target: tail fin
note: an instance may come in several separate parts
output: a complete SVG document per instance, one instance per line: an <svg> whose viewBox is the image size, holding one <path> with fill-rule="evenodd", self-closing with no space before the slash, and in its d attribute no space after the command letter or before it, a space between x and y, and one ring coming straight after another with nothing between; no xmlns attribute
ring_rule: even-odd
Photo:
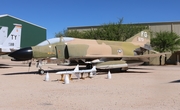
<svg viewBox="0 0 180 110"><path fill-rule="evenodd" d="M2 45L5 40L6 38L7 40L8 28L9 27L2 26L0 26L0 45Z"/></svg>
<svg viewBox="0 0 180 110"><path fill-rule="evenodd" d="M130 38L125 41L127 42L131 42L135 44L141 44L139 45L146 44L150 44L150 30L144 30L140 32Z"/></svg>
<svg viewBox="0 0 180 110"><path fill-rule="evenodd" d="M21 38L21 31L22 25L20 24L13 24L16 26L14 28L9 35L2 45L3 47L7 47L11 49L19 49L20 48Z"/></svg>
<svg viewBox="0 0 180 110"><path fill-rule="evenodd" d="M74 72L80 71L79 70L79 65L77 65L74 70Z"/></svg>

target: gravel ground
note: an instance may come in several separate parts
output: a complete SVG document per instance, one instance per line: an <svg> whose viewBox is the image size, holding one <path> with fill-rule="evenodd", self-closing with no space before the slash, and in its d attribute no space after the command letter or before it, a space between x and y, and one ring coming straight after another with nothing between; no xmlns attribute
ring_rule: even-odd
<svg viewBox="0 0 180 110"><path fill-rule="evenodd" d="M106 79L107 75L107 72L98 72L98 74L91 79L87 78L84 80L80 79L78 80L74 75L72 80L69 84L65 84L61 81L59 81L60 75L55 75L55 70L60 69L72 69L75 67L69 66L58 66L54 64L49 64L43 65L43 68L48 71L50 77L50 81L44 81L46 75L40 75L36 74L38 69L33 64L31 68L28 68L28 64L25 64L21 62L13 62L7 59L0 59L0 110L57 110L61 109L70 110L74 109L75 110L129 110L180 110L180 66L173 65L167 66L137 66L128 70L127 72L117 73L116 71L112 71L112 79Z"/></svg>

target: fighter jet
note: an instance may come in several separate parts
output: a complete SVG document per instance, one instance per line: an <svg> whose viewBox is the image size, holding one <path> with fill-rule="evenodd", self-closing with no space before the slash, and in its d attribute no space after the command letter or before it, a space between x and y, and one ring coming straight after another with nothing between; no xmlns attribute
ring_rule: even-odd
<svg viewBox="0 0 180 110"><path fill-rule="evenodd" d="M1 38L0 43L0 55L7 54L19 49L20 49L21 34L21 30L22 26L21 24L14 24L15 26L11 33L10 33L8 37L7 35L8 31L8 27L2 26L1 25L0 34L0 40Z"/></svg>
<svg viewBox="0 0 180 110"><path fill-rule="evenodd" d="M148 30L144 30L130 38L126 40L126 42L115 41L99 40L87 39L83 39L67 37L60 38L61 40L57 42L52 43L47 41L45 46L45 43L41 45L24 48L20 49L8 55L12 57L13 57L12 61L20 61L29 60L33 58L41 60L41 59L52 58L56 58L62 62L61 64L71 65L71 64L75 63L76 65L80 63L81 62L86 65L86 66L89 70L94 65L96 65L96 68L104 69L119 68L126 71L127 70L129 65L132 64L137 64L141 63L141 64L146 61L148 61L148 58L154 56L158 56L154 54L144 54L146 50L147 51L151 51L150 42L150 31Z"/></svg>

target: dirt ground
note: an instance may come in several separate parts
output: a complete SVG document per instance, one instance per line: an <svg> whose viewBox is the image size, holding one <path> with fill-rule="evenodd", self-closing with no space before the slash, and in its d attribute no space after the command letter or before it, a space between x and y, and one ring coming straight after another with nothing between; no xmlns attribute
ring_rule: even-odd
<svg viewBox="0 0 180 110"><path fill-rule="evenodd" d="M58 66L54 64L47 64L42 67L48 71L50 77L50 81L44 81L46 75L40 75L36 74L38 69L33 64L31 68L28 68L28 64L24 64L21 62L13 62L7 59L0 59L0 110L57 110L61 109L68 110L120 110L180 110L180 66L173 65L169 66L137 66L128 70L128 72L116 73L112 71L112 79L106 79L107 75L107 72L98 72L98 74L91 79L87 78L84 80L78 80L73 76L74 79L68 84L63 84L63 82L59 81L61 75L56 75L54 70L60 69L75 68L71 67Z"/></svg>

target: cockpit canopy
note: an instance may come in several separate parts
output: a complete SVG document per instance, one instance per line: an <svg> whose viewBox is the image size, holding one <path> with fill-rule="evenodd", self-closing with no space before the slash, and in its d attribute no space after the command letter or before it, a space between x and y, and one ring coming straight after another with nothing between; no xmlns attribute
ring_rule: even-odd
<svg viewBox="0 0 180 110"><path fill-rule="evenodd" d="M53 38L46 40L38 44L37 46L42 46L56 43L60 42L61 38ZM69 37L63 37L62 40L62 42L65 42L73 40L75 38Z"/></svg>

